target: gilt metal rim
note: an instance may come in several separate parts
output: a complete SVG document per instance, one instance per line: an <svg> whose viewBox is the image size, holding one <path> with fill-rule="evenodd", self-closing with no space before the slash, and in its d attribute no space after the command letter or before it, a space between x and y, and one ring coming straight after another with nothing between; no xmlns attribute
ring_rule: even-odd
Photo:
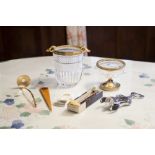
<svg viewBox="0 0 155 155"><path fill-rule="evenodd" d="M106 59L101 59L97 61L96 66L101 69L104 70L110 71L114 71L119 70L125 67L126 65L126 64L123 60L112 58L104 58ZM99 62L100 63L101 62L105 61L103 62L108 61L116 61L121 63L122 65L122 66L115 68L111 68L100 66Z"/></svg>
<svg viewBox="0 0 155 155"><path fill-rule="evenodd" d="M46 51L46 52L50 52L58 55L71 56L78 55L89 52L91 51L85 47L81 46L77 46L67 45L62 45L60 46L50 46ZM74 51L69 51L69 49L71 49ZM61 51L65 49L65 52ZM67 50L68 48L68 52Z"/></svg>

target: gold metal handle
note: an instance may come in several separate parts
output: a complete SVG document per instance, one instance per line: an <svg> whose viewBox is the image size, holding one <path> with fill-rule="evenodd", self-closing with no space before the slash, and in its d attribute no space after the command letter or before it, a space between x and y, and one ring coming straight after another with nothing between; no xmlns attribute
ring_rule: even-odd
<svg viewBox="0 0 155 155"><path fill-rule="evenodd" d="M49 52L61 55L76 55L84 53L87 53L91 51L87 48L83 46L79 46L69 45L62 45L60 46L51 46L45 51L48 52ZM68 50L71 49L74 51L70 52L72 51L67 51L67 48ZM66 49L66 51L64 52L61 51L63 50Z"/></svg>
<svg viewBox="0 0 155 155"><path fill-rule="evenodd" d="M51 46L45 51L48 52L54 52L56 50L56 46Z"/></svg>
<svg viewBox="0 0 155 155"><path fill-rule="evenodd" d="M89 52L91 51L87 48L83 46L80 46L80 49L85 53Z"/></svg>

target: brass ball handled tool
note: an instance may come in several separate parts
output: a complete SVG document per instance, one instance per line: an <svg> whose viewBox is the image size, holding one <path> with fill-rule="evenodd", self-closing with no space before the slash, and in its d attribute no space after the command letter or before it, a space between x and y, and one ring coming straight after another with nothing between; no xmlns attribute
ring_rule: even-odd
<svg viewBox="0 0 155 155"><path fill-rule="evenodd" d="M34 95L33 94L27 87L30 85L31 81L30 77L27 75L20 75L17 79L17 84L19 88L19 90L20 88L23 94L29 102L30 102L35 106L33 107L37 107L37 106ZM24 92L24 90L28 91L30 94L33 100L33 103L27 98Z"/></svg>

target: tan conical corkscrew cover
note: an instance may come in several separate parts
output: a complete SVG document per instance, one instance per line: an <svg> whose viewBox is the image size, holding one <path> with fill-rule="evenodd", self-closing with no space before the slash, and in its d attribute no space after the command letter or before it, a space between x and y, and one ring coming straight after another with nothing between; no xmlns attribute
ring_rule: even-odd
<svg viewBox="0 0 155 155"><path fill-rule="evenodd" d="M41 94L44 99L44 100L46 103L50 111L52 111L53 107L52 109L52 103L51 103L49 89L46 87L42 87L44 88L40 88L40 92Z"/></svg>

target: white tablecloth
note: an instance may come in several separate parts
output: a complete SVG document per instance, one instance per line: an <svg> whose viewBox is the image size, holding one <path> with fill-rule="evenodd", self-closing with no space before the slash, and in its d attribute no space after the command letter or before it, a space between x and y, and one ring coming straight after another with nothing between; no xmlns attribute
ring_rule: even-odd
<svg viewBox="0 0 155 155"><path fill-rule="evenodd" d="M61 89L57 87L57 83L54 76L53 56L49 57L43 57L13 60L0 63L0 128L155 128L155 63L142 62L126 60L125 59L126 65L124 73L114 79L122 84L119 90L114 92L103 92L103 96L113 96L119 94L129 95L131 92L135 92L143 94L145 96L144 99L136 99L132 102L131 106L124 107L113 113L108 111L104 111L103 105L98 101L92 105L83 112L79 114L74 113L67 111L67 107L58 107L54 106L53 112L49 112L47 107L39 92L39 88L43 86L49 86L51 95L51 99L54 103L58 99L65 93L69 93L73 98L78 96L94 86L97 86L106 79L103 73L96 68L96 61L102 58L94 57L84 57L84 66L83 75L81 80L75 87L67 89ZM32 80L31 86L29 87L34 94L37 101L38 107L34 108L27 102L17 87L16 80L18 76L23 74L26 74L30 76Z"/></svg>

